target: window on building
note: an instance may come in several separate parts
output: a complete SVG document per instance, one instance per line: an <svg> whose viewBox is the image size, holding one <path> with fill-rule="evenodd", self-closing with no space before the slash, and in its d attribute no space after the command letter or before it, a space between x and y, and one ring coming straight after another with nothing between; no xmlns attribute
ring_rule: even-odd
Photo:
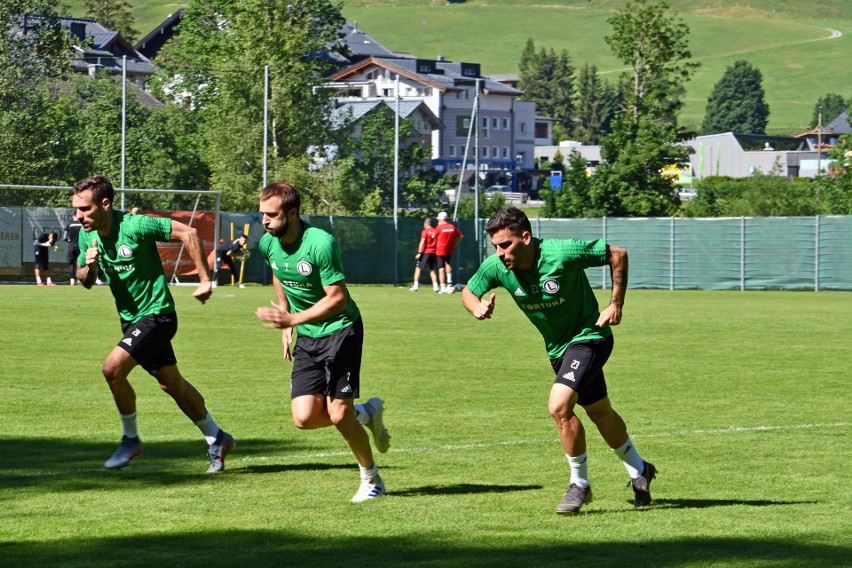
<svg viewBox="0 0 852 568"><path fill-rule="evenodd" d="M502 158L505 159L509 159L510 155L509 154L509 148L505 146L503 147Z"/></svg>
<svg viewBox="0 0 852 568"><path fill-rule="evenodd" d="M484 158L488 158L489 154L489 151L487 146L483 146L482 149L482 157Z"/></svg>
<svg viewBox="0 0 852 568"><path fill-rule="evenodd" d="M535 138L548 138L548 123L544 122L535 122Z"/></svg>
<svg viewBox="0 0 852 568"><path fill-rule="evenodd" d="M500 150L499 146L495 146L493 147L492 148L492 158L499 158L500 156Z"/></svg>
<svg viewBox="0 0 852 568"><path fill-rule="evenodd" d="M470 118L460 115L456 117L456 136L466 137L470 128Z"/></svg>
<svg viewBox="0 0 852 568"><path fill-rule="evenodd" d="M450 157L456 157L456 145L450 143L448 151Z"/></svg>
<svg viewBox="0 0 852 568"><path fill-rule="evenodd" d="M522 134L525 134L526 132L526 123L524 122L520 122L518 126L518 132Z"/></svg>
<svg viewBox="0 0 852 568"><path fill-rule="evenodd" d="M499 118L497 117L493 117L492 120L492 126L495 130L499 129Z"/></svg>
<svg viewBox="0 0 852 568"><path fill-rule="evenodd" d="M488 117L484 117L482 121L483 131L483 137L488 139L490 135L490 131L489 126L490 122Z"/></svg>
<svg viewBox="0 0 852 568"><path fill-rule="evenodd" d="M382 89L383 97L393 97L393 89L391 89L387 88L389 89Z"/></svg>
<svg viewBox="0 0 852 568"><path fill-rule="evenodd" d="M509 130L509 119L504 117L503 119L502 117L502 128L505 130Z"/></svg>

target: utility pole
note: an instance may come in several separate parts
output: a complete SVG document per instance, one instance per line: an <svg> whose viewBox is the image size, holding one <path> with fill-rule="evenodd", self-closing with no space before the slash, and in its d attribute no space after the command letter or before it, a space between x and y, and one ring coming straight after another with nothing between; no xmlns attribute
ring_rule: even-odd
<svg viewBox="0 0 852 568"><path fill-rule="evenodd" d="M821 165L822 143L822 107L820 104L818 114L817 137L818 137L817 144L817 170L816 177L819 177L821 173Z"/></svg>

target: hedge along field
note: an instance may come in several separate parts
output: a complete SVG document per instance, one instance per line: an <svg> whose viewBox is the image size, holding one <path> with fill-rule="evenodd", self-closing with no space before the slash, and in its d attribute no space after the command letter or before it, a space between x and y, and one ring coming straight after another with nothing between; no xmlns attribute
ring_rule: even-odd
<svg viewBox="0 0 852 568"><path fill-rule="evenodd" d="M142 370L133 371L145 454L123 471L105 471L100 466L117 444L121 427L99 367L121 334L111 297L106 288L2 286L0 290L2 361L0 371L0 556L3 566L519 566L848 566L852 528L852 492L847 481L850 403L848 395L848 339L852 333L852 306L846 293L772 292L630 291L606 376L615 407L626 420L640 452L661 470L652 488L655 503L644 511L632 508L626 473L586 420L594 501L577 517L560 517L553 512L567 485L569 471L546 406L552 375L539 337L505 292L499 292L494 318L480 323L464 312L459 298L384 286L351 286L366 323L362 395L383 397L393 446L377 458L391 494L360 506L348 501L357 488L357 469L341 437L331 429L303 432L291 425L288 403L289 365L282 362L279 333L262 328L253 311L273 299L272 287L219 288L205 306L191 299L192 287L173 288L181 324L174 345L183 374L200 389L218 422L235 435L238 444L222 475L206 476L205 446L197 430Z"/></svg>

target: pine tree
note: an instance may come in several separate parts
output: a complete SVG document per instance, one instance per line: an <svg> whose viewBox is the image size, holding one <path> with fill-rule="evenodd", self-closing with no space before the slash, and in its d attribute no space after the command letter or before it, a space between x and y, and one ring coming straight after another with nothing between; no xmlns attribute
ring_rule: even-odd
<svg viewBox="0 0 852 568"><path fill-rule="evenodd" d="M708 99L705 117L702 123L702 134L711 134L723 132L735 132L753 134L764 134L768 122L769 110L762 85L762 74L746 60L740 60L727 68L723 76L713 89Z"/></svg>
<svg viewBox="0 0 852 568"><path fill-rule="evenodd" d="M821 97L815 105L811 122L809 127L814 128L818 125L820 109L822 112L822 124L825 125L833 120L843 112L847 111L848 107L847 103L841 95L834 93L830 93ZM852 103L852 98L849 102Z"/></svg>

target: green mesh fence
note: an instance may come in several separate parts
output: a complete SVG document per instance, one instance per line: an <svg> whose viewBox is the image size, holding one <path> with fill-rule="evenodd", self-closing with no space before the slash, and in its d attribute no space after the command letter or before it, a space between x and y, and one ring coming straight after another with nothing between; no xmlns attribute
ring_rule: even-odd
<svg viewBox="0 0 852 568"><path fill-rule="evenodd" d="M628 250L630 288L727 290L734 289L852 290L852 216L820 216L812 217L671 219L667 218L532 219L533 234L540 238L603 239ZM397 231L392 218L305 216L308 221L332 233L340 246L348 283L410 285L423 218L399 218ZM62 228L68 208L0 208L0 278L11 282L31 277L32 233L45 227ZM248 224L250 256L244 267L244 281L269 284L272 276L256 247L264 231L258 213L222 213L220 235L229 236L232 222L238 234ZM482 258L494 252L489 239L483 232L478 240L473 220L463 220L456 223L465 236L453 255L454 282L463 283L474 273ZM597 288L610 287L608 268L600 267L587 270L590 283ZM64 269L59 250L55 259L60 270ZM423 274L420 282L428 282L428 274Z"/></svg>

